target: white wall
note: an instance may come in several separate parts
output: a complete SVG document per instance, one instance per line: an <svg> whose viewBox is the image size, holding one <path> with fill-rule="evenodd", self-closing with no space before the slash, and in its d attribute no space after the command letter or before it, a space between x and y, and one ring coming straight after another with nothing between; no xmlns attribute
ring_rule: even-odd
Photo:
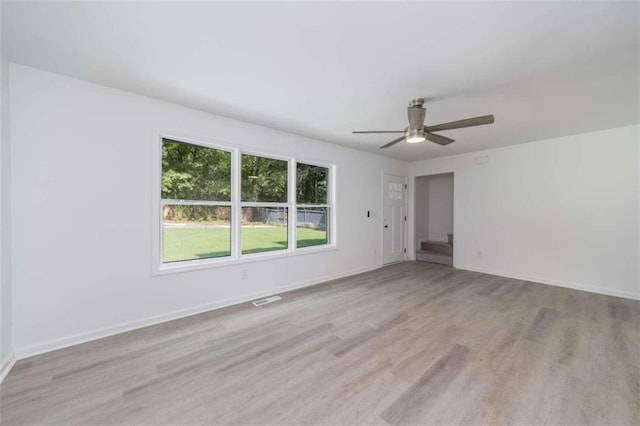
<svg viewBox="0 0 640 426"><path fill-rule="evenodd" d="M405 175L406 163L233 120L13 64L10 68L11 144L11 199L3 207L10 206L13 292L13 344L19 356L41 352L159 320L215 307L294 286L380 266L380 215L367 220L366 210L378 210L381 204L379 184L382 172ZM455 263L457 267L630 297L639 297L640 169L639 126L635 126L408 164L411 177L455 171ZM162 276L152 276L151 239L151 162L153 135L161 131L338 164L337 218L339 251L327 252ZM123 215L114 214L113 205L122 205ZM240 280L243 269L249 270L249 280ZM475 164L477 158L487 158L489 163ZM413 236L413 217L409 215L409 226Z"/></svg>
<svg viewBox="0 0 640 426"><path fill-rule="evenodd" d="M451 173L433 175L416 177L415 182L416 187L414 192L415 200L415 244L418 244L420 240L443 241L448 241L447 234L453 233L454 183L454 175Z"/></svg>
<svg viewBox="0 0 640 426"><path fill-rule="evenodd" d="M414 193L415 213L414 222L415 230L414 234L409 235L415 235L415 240L414 244L418 245L420 241L429 239L429 177L419 177L415 179L415 189Z"/></svg>
<svg viewBox="0 0 640 426"><path fill-rule="evenodd" d="M13 353L12 331L11 326L12 322L11 289L10 238L11 234L10 225L10 183L9 120L9 84L8 63L0 49L0 383L3 376L8 371ZM2 6L0 4L0 22L2 22L1 16Z"/></svg>
<svg viewBox="0 0 640 426"><path fill-rule="evenodd" d="M429 240L436 241L448 241L447 234L452 233L453 229L454 187L454 179L453 174L452 173L436 175L428 177L429 187L429 193L428 234Z"/></svg>
<svg viewBox="0 0 640 426"><path fill-rule="evenodd" d="M14 319L15 352L23 356L140 325L156 319L206 309L283 288L381 266L380 215L367 220L366 210L377 211L381 203L379 182L383 171L401 175L406 173L406 163L245 123L18 65L11 63L12 176ZM337 239L340 250L161 276L152 276L151 239L152 149L154 131L166 131L190 137L212 139L228 144L337 164ZM241 281L241 271L247 269L249 280Z"/></svg>
<svg viewBox="0 0 640 426"><path fill-rule="evenodd" d="M455 243L454 266L461 268L633 298L640 298L639 241L640 192L639 181L640 126L631 126L462 155L410 163L410 177L455 171L455 206L454 217ZM410 220L409 226L412 233L414 225Z"/></svg>

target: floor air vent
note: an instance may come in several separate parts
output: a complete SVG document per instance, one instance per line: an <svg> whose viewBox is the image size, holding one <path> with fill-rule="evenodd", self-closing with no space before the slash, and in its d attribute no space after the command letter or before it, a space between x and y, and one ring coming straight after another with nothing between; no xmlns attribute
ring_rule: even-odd
<svg viewBox="0 0 640 426"><path fill-rule="evenodd" d="M257 300L252 302L254 306L259 306L271 303L278 301L282 299L280 296L272 296L263 299Z"/></svg>

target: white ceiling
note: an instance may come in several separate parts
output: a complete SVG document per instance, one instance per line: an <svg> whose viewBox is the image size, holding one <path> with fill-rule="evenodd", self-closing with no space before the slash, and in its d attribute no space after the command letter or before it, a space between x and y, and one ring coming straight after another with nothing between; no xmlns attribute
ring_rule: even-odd
<svg viewBox="0 0 640 426"><path fill-rule="evenodd" d="M407 160L443 156L620 126L639 122L639 3L547 3L192 3L3 3L3 42L6 56L12 61L299 134ZM353 129L403 129L406 125L406 107L411 97L427 97L427 125L493 113L497 122L492 125L441 133L458 141L446 148L429 143L411 145L402 143L384 151L377 148L394 137L382 135L351 135Z"/></svg>

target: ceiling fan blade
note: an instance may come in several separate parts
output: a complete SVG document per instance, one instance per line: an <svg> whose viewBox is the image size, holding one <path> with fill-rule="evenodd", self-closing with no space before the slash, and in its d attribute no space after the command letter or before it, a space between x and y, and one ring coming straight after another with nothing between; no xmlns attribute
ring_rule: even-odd
<svg viewBox="0 0 640 426"><path fill-rule="evenodd" d="M439 135L427 132L425 132L425 138L430 141L443 146L447 145L455 141L455 140Z"/></svg>
<svg viewBox="0 0 640 426"><path fill-rule="evenodd" d="M382 149L390 147L404 140L405 138L404 134L403 136L388 143L380 147L379 149Z"/></svg>
<svg viewBox="0 0 640 426"><path fill-rule="evenodd" d="M455 129L475 126L489 124L494 123L495 120L493 115L486 115L488 116L483 116L460 120L436 125L432 126L426 126L426 130L429 132Z"/></svg>
<svg viewBox="0 0 640 426"><path fill-rule="evenodd" d="M401 131L354 131L351 133L356 134L372 134L395 133L404 133L404 130L399 130Z"/></svg>

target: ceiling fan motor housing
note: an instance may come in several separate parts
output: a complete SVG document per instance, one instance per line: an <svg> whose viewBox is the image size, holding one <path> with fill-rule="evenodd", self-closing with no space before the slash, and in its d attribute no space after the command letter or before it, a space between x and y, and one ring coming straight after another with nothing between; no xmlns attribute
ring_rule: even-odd
<svg viewBox="0 0 640 426"><path fill-rule="evenodd" d="M407 110L408 114L409 128L413 130L422 130L424 126L425 117L426 113L426 109L422 106L423 104L423 99L418 98L413 100Z"/></svg>

